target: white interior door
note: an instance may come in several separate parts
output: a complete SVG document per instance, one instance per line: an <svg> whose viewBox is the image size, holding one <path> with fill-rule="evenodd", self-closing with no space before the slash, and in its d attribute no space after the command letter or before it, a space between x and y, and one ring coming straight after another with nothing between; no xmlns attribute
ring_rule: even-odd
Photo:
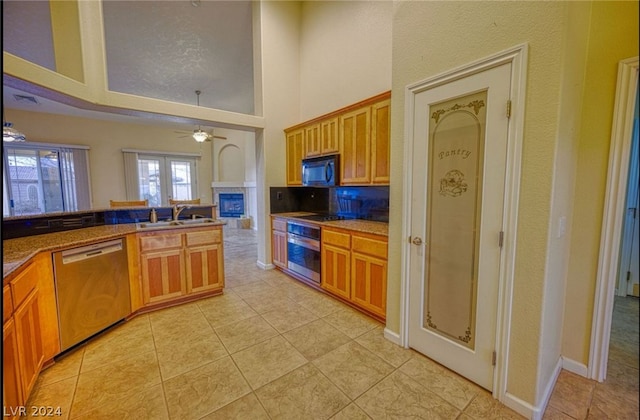
<svg viewBox="0 0 640 420"><path fill-rule="evenodd" d="M639 227L638 216L639 194L638 186L639 182L639 135L638 118L636 114L634 122L631 144L631 153L629 165L629 170L626 201L627 205L625 217L622 230L622 240L620 258L620 266L618 272L618 295L623 296L630 295L638 297L640 295L639 284L639 262L640 258L639 247Z"/></svg>
<svg viewBox="0 0 640 420"><path fill-rule="evenodd" d="M464 376L489 390L493 389L494 353L496 340L498 281L500 276L508 129L507 105L510 92L511 64L505 64L420 92L414 97L411 211L411 232L413 245L409 254L410 277L409 284L409 346Z"/></svg>

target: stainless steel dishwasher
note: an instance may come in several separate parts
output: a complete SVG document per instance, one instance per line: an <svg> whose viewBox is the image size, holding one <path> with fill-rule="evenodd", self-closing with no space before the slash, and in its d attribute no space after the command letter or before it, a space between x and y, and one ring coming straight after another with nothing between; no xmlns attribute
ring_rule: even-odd
<svg viewBox="0 0 640 420"><path fill-rule="evenodd" d="M65 350L118 322L130 314L130 300L127 254L122 238L66 250L53 253L61 346L61 350Z"/></svg>

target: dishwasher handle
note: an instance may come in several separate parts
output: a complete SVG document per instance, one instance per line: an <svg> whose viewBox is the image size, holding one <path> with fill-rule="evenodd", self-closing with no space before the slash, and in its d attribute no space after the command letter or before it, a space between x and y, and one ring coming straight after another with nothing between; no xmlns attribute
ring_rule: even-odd
<svg viewBox="0 0 640 420"><path fill-rule="evenodd" d="M118 239L109 241L71 249L61 252L62 264L68 264L82 261L110 253L121 251L123 248L123 243L122 239Z"/></svg>

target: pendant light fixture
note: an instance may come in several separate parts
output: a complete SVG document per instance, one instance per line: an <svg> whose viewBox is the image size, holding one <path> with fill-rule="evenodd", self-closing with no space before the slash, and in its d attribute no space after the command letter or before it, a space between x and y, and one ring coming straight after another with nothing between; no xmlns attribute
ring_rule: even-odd
<svg viewBox="0 0 640 420"><path fill-rule="evenodd" d="M209 138L209 134L202 130L200 125L198 125L198 129L194 131L193 135L192 135L196 142L200 143L204 142ZM200 90L196 90L195 92L197 96L197 104L198 108L200 106L199 99L201 92Z"/></svg>
<svg viewBox="0 0 640 420"><path fill-rule="evenodd" d="M3 142L23 142L27 139L25 135L14 128L12 123L5 121L4 108L3 109Z"/></svg>

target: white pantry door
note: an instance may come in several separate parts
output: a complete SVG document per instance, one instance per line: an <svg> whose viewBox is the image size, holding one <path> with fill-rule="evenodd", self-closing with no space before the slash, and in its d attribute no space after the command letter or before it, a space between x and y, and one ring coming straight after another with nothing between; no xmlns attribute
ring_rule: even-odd
<svg viewBox="0 0 640 420"><path fill-rule="evenodd" d="M411 209L412 246L410 251L409 346L487 389L492 391L494 375L499 277L500 277L508 129L507 104L509 100L512 64L508 63L417 93L414 101Z"/></svg>

